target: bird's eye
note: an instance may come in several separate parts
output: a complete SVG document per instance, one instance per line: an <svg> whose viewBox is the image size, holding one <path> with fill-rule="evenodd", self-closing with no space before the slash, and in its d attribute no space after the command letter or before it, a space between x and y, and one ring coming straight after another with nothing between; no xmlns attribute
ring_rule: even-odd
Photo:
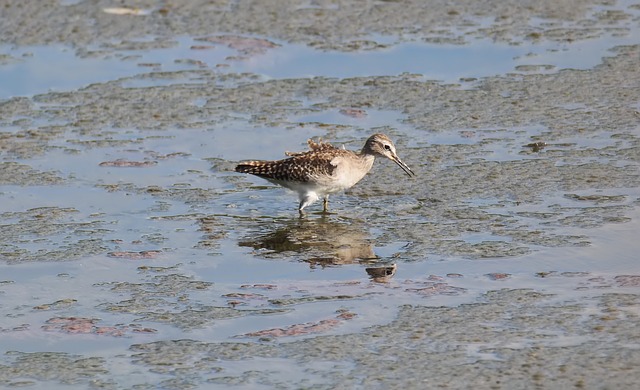
<svg viewBox="0 0 640 390"><path fill-rule="evenodd" d="M386 150L391 151L391 146L387 144L385 144L384 147Z"/></svg>

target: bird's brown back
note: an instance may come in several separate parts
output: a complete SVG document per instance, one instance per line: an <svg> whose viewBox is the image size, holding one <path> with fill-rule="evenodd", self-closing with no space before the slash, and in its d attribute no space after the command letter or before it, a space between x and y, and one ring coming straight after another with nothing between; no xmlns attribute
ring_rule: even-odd
<svg viewBox="0 0 640 390"><path fill-rule="evenodd" d="M239 164L235 167L236 172L247 173L265 178L286 181L309 182L316 175L331 176L335 170L336 166L331 163L334 158L340 156L354 153L349 151L337 148L328 143L316 142L309 140L310 151L300 152L287 152L286 154L293 157L285 159L273 161L246 161Z"/></svg>

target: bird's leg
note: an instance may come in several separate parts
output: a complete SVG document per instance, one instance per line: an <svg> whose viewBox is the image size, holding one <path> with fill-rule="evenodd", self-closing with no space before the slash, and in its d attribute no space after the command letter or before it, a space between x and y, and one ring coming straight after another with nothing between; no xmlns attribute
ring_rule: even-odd
<svg viewBox="0 0 640 390"><path fill-rule="evenodd" d="M326 195L323 200L323 213L328 213L328 199L329 195Z"/></svg>
<svg viewBox="0 0 640 390"><path fill-rule="evenodd" d="M318 200L318 195L314 192L308 192L308 193L301 195L300 200L299 207L299 211L302 216L304 214L303 209Z"/></svg>

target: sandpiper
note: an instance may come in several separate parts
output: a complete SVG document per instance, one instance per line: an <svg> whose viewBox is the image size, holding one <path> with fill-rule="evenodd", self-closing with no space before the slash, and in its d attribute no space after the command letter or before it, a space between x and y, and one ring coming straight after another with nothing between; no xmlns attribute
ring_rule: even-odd
<svg viewBox="0 0 640 390"><path fill-rule="evenodd" d="M300 202L298 210L302 215L304 208L310 205L322 197L324 206L323 212L328 212L328 198L330 194L345 190L353 186L358 182L371 170L376 156L385 157L393 161L402 168L405 173L411 177L416 174L397 156L394 144L385 134L377 133L368 138L363 148L358 152L337 148L328 143L308 141L310 150L305 152L288 152L284 153L290 158L274 161L246 161L239 164L234 168L238 172L252 174L289 189L298 193Z"/></svg>

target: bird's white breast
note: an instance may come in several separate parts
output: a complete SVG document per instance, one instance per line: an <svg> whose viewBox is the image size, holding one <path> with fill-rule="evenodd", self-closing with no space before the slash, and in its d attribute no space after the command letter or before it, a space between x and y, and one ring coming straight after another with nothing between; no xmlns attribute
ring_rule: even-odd
<svg viewBox="0 0 640 390"><path fill-rule="evenodd" d="M345 190L352 187L364 177L370 170L374 161L374 156L365 156L355 159L342 156L336 156L330 163L336 167L333 173L330 177L319 177L315 180L324 188L321 192L328 194Z"/></svg>

